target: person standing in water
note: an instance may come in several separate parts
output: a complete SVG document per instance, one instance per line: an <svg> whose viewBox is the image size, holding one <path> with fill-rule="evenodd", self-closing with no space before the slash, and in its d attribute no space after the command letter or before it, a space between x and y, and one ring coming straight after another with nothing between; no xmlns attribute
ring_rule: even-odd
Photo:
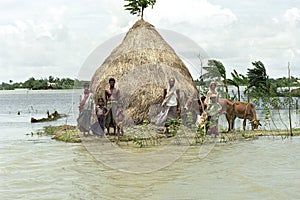
<svg viewBox="0 0 300 200"><path fill-rule="evenodd" d="M116 117L118 102L120 98L120 90L116 88L115 87L115 80L114 78L110 78L109 81L109 89L108 87L105 91L105 103L106 107L108 110L108 112L106 116L106 122L105 122L107 130L107 133L110 134L110 127L113 127L114 129L114 134L116 134Z"/></svg>
<svg viewBox="0 0 300 200"><path fill-rule="evenodd" d="M207 105L207 116L208 114L207 120L208 120L210 125L209 126L208 133L217 135L218 133L218 119L222 109L222 107L219 103L219 92L216 91L217 83L215 82L211 82L210 84L210 88L208 92L206 97L205 102Z"/></svg>
<svg viewBox="0 0 300 200"><path fill-rule="evenodd" d="M177 120L180 116L180 112L181 112L179 100L180 98L180 90L175 88L175 80L174 78L170 78L168 87L165 90L164 88L164 93L163 95L164 99L161 105L162 105L163 109L161 113L157 116L156 115L155 124L158 125L162 125L164 124L166 128L166 132L168 135L169 131L169 125L168 121Z"/></svg>
<svg viewBox="0 0 300 200"><path fill-rule="evenodd" d="M96 113L99 125L101 129L100 130L100 136L103 137L104 133L105 121L107 110L107 109L104 105L104 100L103 98L99 98L98 101L98 105L96 107Z"/></svg>
<svg viewBox="0 0 300 200"><path fill-rule="evenodd" d="M85 136L89 135L89 131L90 129L92 112L94 107L93 96L93 95L90 91L88 82L84 84L84 89L83 93L80 97L79 113L79 117L77 119L78 124L78 128L83 134Z"/></svg>
<svg viewBox="0 0 300 200"><path fill-rule="evenodd" d="M218 120L220 115L222 111L222 107L217 101L217 96L215 94L212 94L211 98L210 96L210 103L208 104L207 111L209 122L208 134L211 134L218 135Z"/></svg>

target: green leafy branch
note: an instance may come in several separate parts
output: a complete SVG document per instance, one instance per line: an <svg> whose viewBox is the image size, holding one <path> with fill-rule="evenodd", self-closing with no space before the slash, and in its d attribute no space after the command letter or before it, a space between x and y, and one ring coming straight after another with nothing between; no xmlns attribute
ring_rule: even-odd
<svg viewBox="0 0 300 200"><path fill-rule="evenodd" d="M128 4L124 5L125 9L126 10L130 11L130 14L140 16L142 20L143 18L144 9L148 7L149 6L153 7L156 2L156 0L124 0L128 2Z"/></svg>

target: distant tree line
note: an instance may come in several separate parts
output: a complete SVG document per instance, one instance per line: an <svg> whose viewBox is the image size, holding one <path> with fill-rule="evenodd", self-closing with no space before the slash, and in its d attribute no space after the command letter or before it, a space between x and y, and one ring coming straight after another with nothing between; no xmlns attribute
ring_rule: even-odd
<svg viewBox="0 0 300 200"><path fill-rule="evenodd" d="M50 76L48 78L44 78L36 79L33 77L30 78L24 82L15 82L14 84L13 80L10 80L9 83L2 82L1 86L0 84L0 89L3 90L12 90L20 88L24 88L33 90L37 90L58 89L71 89L82 88L84 84L85 83L89 81L84 81L76 79L65 78L61 78Z"/></svg>

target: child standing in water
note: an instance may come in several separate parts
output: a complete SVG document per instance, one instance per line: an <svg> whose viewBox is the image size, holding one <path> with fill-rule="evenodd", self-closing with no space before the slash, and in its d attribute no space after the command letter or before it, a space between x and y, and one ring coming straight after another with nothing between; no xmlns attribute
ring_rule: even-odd
<svg viewBox="0 0 300 200"><path fill-rule="evenodd" d="M98 100L98 104L96 108L96 113L98 120L101 130L101 135L102 137L104 133L105 121L106 115L108 110L107 109L104 105L104 100L103 98L99 98Z"/></svg>

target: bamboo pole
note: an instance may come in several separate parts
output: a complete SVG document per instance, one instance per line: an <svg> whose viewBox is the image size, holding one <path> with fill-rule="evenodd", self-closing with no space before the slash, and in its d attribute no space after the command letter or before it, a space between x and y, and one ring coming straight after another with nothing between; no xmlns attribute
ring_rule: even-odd
<svg viewBox="0 0 300 200"><path fill-rule="evenodd" d="M289 104L289 110L288 108L289 114L289 120L290 132L290 136L293 136L292 127L291 112L291 97L292 99L291 94L291 86L290 81L291 81L290 66L290 62L288 62L288 81L289 95L288 94L289 102L288 100Z"/></svg>

